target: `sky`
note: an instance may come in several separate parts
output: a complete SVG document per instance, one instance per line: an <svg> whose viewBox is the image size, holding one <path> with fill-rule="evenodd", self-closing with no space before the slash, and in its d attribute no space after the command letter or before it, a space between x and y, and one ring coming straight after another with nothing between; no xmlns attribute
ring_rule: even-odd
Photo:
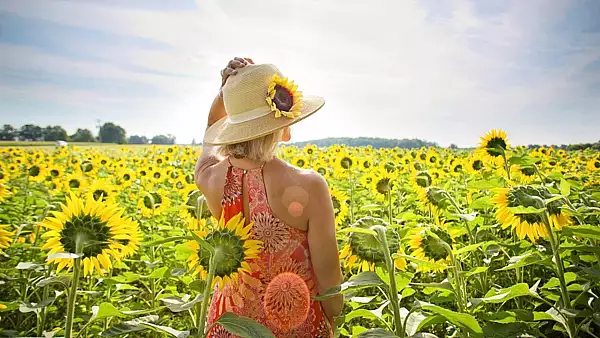
<svg viewBox="0 0 600 338"><path fill-rule="evenodd" d="M260 63L273 63L305 93L323 96L327 102L322 110L292 128L293 139L299 141L329 137L354 137L421 138L446 146L452 143L465 147L476 145L480 136L495 127L507 131L511 144L557 144L599 141L600 133L600 1L594 0L454 0L450 1L428 0L285 0L0 0L0 124L8 123L18 127L28 123L63 126L71 134L78 128L96 129L98 122L112 122L122 125L130 135L174 134L180 144L202 139L210 105L220 85L220 70L234 56L249 57Z"/></svg>

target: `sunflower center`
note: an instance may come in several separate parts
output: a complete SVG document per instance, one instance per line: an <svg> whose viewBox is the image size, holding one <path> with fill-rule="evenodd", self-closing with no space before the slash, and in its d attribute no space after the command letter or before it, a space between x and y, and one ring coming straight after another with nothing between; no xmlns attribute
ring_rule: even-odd
<svg viewBox="0 0 600 338"><path fill-rule="evenodd" d="M75 216L66 222L61 232L61 237L60 242L68 253L76 253L76 242L77 238L83 239L84 245L82 252L87 257L97 256L97 255L102 253L103 250L109 247L108 241L111 237L110 232L109 234L110 229L105 222L101 221L100 217L87 215L80 216Z"/></svg>
<svg viewBox="0 0 600 338"><path fill-rule="evenodd" d="M391 190L391 186L390 179L386 177L378 180L376 184L376 190L381 194L386 194L390 192Z"/></svg>
<svg viewBox="0 0 600 338"><path fill-rule="evenodd" d="M124 174L123 177L124 180L127 181L131 180L131 178L130 174Z"/></svg>
<svg viewBox="0 0 600 338"><path fill-rule="evenodd" d="M57 169L52 169L50 172L51 176L54 177L58 177L60 173Z"/></svg>
<svg viewBox="0 0 600 338"><path fill-rule="evenodd" d="M35 177L39 176L40 172L40 168L37 166L35 165L31 167L28 172L29 172L29 176L34 177Z"/></svg>
<svg viewBox="0 0 600 338"><path fill-rule="evenodd" d="M463 167L462 164L457 164L459 165L454 166L453 170L455 173L459 173L462 172Z"/></svg>
<svg viewBox="0 0 600 338"><path fill-rule="evenodd" d="M160 179L161 175L161 173L159 172L155 172L153 175L154 178L156 179Z"/></svg>
<svg viewBox="0 0 600 338"><path fill-rule="evenodd" d="M385 258L381 250L379 243L373 235L353 232L349 237L349 244L353 253L357 255L361 260L377 264L385 262ZM399 248L399 244L398 237L394 231L387 230L386 233L387 240L390 252L396 252ZM373 218L367 217L357 221L357 226L363 228L368 228L376 224L381 224Z"/></svg>
<svg viewBox="0 0 600 338"><path fill-rule="evenodd" d="M77 179L70 179L68 183L70 188L75 189L79 188L81 184L81 182Z"/></svg>
<svg viewBox="0 0 600 338"><path fill-rule="evenodd" d="M431 156L433 157L430 157L429 162L431 163L435 163L437 162L437 158L435 156Z"/></svg>
<svg viewBox="0 0 600 338"><path fill-rule="evenodd" d="M107 191L106 191L102 189L96 189L93 193L93 199L97 201L101 199L102 201L106 201L108 195Z"/></svg>
<svg viewBox="0 0 600 338"><path fill-rule="evenodd" d="M532 167L521 167L520 170L521 173L526 176L530 177L535 175L535 169Z"/></svg>
<svg viewBox="0 0 600 338"><path fill-rule="evenodd" d="M478 171L483 169L483 162L480 160L475 160L474 162L473 160L472 167L473 169Z"/></svg>
<svg viewBox="0 0 600 338"><path fill-rule="evenodd" d="M341 159L340 164L344 169L348 169L352 166L353 162L351 158L346 156Z"/></svg>
<svg viewBox="0 0 600 338"><path fill-rule="evenodd" d="M303 159L299 159L296 161L296 165L299 167L303 167L305 165L305 161Z"/></svg>
<svg viewBox="0 0 600 338"><path fill-rule="evenodd" d="M417 174L416 181L417 185L423 188L425 188L431 185L432 179L430 175L426 172L421 172Z"/></svg>
<svg viewBox="0 0 600 338"><path fill-rule="evenodd" d="M341 208L341 204L337 198L338 197L332 196L332 201L335 213L336 218L340 212Z"/></svg>
<svg viewBox="0 0 600 338"><path fill-rule="evenodd" d="M370 161L365 161L363 162L363 166L366 170L367 169L371 167L371 165Z"/></svg>
<svg viewBox="0 0 600 338"><path fill-rule="evenodd" d="M594 163L594 167L598 169L600 169L600 161L595 161Z"/></svg>
<svg viewBox="0 0 600 338"><path fill-rule="evenodd" d="M501 156L502 152L506 150L507 146L506 142L503 138L499 137L493 137L487 142L487 146L486 146L488 154L494 157Z"/></svg>
<svg viewBox="0 0 600 338"><path fill-rule="evenodd" d="M326 174L326 169L322 167L319 167L317 170L317 172L323 176L327 175Z"/></svg>
<svg viewBox="0 0 600 338"><path fill-rule="evenodd" d="M240 267L245 258L244 248L243 246L244 242L237 235L226 229L222 229L211 233L206 237L206 241L215 249L215 276L223 277L228 276L237 271ZM198 252L199 264L205 267L209 267L210 254L207 250L201 247Z"/></svg>
<svg viewBox="0 0 600 338"><path fill-rule="evenodd" d="M440 241L432 236L424 235L422 241L421 246L426 256L436 261L445 259L448 255L445 248L442 245ZM451 237L444 231L436 229L432 230L441 240L447 243L451 243Z"/></svg>
<svg viewBox="0 0 600 338"><path fill-rule="evenodd" d="M145 196L144 199L144 206L149 209L155 209L159 207L162 202L162 200L161 196L157 193L154 192L149 194L152 196Z"/></svg>
<svg viewBox="0 0 600 338"><path fill-rule="evenodd" d="M83 172L89 172L93 170L93 165L90 161L86 161L81 164L81 168Z"/></svg>
<svg viewBox="0 0 600 338"><path fill-rule="evenodd" d="M422 153L419 155L420 160L421 159L422 160L426 160L426 154Z"/></svg>
<svg viewBox="0 0 600 338"><path fill-rule="evenodd" d="M273 98L273 101L277 108L282 111L290 111L293 105L293 95L285 88L279 85L275 85L275 94Z"/></svg>

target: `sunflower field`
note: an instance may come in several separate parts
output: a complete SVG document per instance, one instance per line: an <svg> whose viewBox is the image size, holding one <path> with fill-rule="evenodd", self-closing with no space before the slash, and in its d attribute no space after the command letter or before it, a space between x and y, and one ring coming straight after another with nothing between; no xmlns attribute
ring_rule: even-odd
<svg viewBox="0 0 600 338"><path fill-rule="evenodd" d="M455 150L436 148L407 150L336 145L327 148L280 146L278 156L298 167L315 170L328 180L335 213L340 258L345 282L315 297L320 300L343 293L345 301L343 314L336 319L336 336L354 337L600 337L600 153L591 151L567 152L559 149L511 147L506 133L494 129L482 137L477 150ZM251 228L235 218L225 224L212 218L203 197L194 184L193 170L201 148L180 146L46 147L0 147L0 337L202 337L213 328L204 326L212 285L229 283L251 268L248 263L261 249L249 234ZM218 322L226 330L242 337L273 337L267 330L247 318L227 313ZM218 250L228 253L219 259Z"/></svg>

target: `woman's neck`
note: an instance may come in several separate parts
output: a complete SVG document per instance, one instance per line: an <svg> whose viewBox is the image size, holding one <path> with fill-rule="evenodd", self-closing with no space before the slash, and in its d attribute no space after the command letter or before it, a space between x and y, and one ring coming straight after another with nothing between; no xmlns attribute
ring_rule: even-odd
<svg viewBox="0 0 600 338"><path fill-rule="evenodd" d="M230 156L228 159L229 159L229 163L233 166L244 169L250 169L257 168L262 166L267 162L256 161L258 160L253 160L245 158L235 158Z"/></svg>

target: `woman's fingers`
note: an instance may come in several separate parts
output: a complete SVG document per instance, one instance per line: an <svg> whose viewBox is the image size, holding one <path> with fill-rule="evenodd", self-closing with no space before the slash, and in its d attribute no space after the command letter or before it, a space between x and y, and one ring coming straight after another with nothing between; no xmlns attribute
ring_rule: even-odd
<svg viewBox="0 0 600 338"><path fill-rule="evenodd" d="M250 58L244 58L244 60L248 62L250 64L254 64L254 61Z"/></svg>

